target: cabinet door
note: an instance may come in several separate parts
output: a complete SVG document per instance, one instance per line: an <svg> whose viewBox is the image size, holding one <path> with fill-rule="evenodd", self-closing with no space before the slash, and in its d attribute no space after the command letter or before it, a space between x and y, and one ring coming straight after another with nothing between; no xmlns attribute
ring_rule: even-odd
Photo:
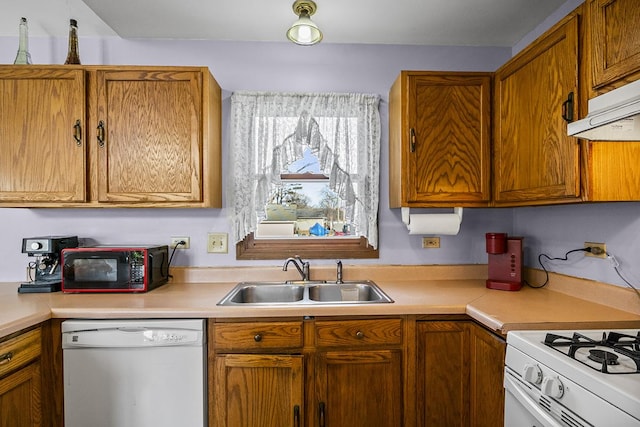
<svg viewBox="0 0 640 427"><path fill-rule="evenodd" d="M409 81L409 126L410 138L407 170L405 175L408 203L433 202L459 202L488 201L490 196L489 188L490 160L490 76L462 76L453 75L435 75L413 76Z"/></svg>
<svg viewBox="0 0 640 427"><path fill-rule="evenodd" d="M403 425L402 412L403 405L402 382L402 350L369 350L367 351L332 351L318 353L316 369L316 385L317 405L314 425L321 427L386 427Z"/></svg>
<svg viewBox="0 0 640 427"><path fill-rule="evenodd" d="M469 409L470 355L469 351L470 333L470 325L466 322L418 322L417 327L417 351L418 357L416 378L417 384L417 418L419 426L470 426Z"/></svg>
<svg viewBox="0 0 640 427"><path fill-rule="evenodd" d="M97 98L95 102L97 109L95 116L98 139L98 195L97 199L101 202L197 202L202 200L203 168L202 161L203 153L202 134L203 72L166 69L162 70L124 69L120 70L96 70Z"/></svg>
<svg viewBox="0 0 640 427"><path fill-rule="evenodd" d="M3 378L0 378L0 427L37 427L42 425L41 414L41 387L40 366L39 362L35 362Z"/></svg>
<svg viewBox="0 0 640 427"><path fill-rule="evenodd" d="M390 93L390 207L411 206L485 206L490 198L490 149L491 73L452 73L403 71L394 84Z"/></svg>
<svg viewBox="0 0 640 427"><path fill-rule="evenodd" d="M590 4L592 44L593 51L592 55L593 87L597 88L607 84L613 83L634 73L640 71L640 33L638 26L640 19L640 8L637 0L591 0Z"/></svg>
<svg viewBox="0 0 640 427"><path fill-rule="evenodd" d="M470 392L471 402L470 414L474 427L502 427L504 423L504 390L503 386L504 368L504 363L506 347L505 341L479 326L473 324L471 338L471 377Z"/></svg>
<svg viewBox="0 0 640 427"><path fill-rule="evenodd" d="M507 205L557 203L561 201L576 201L580 195L579 146L576 138L567 136L566 122L563 116L563 105L572 93L577 106L578 92L578 16L570 16L556 29L537 41L495 73L495 110L494 159L495 203Z"/></svg>
<svg viewBox="0 0 640 427"><path fill-rule="evenodd" d="M84 71L76 69L62 69L53 67L19 66L0 67L0 202L83 202L86 198L85 175L86 171L85 120L85 88Z"/></svg>
<svg viewBox="0 0 640 427"><path fill-rule="evenodd" d="M214 389L214 414L213 425L223 427L299 427L303 425L304 416L303 411L304 394L303 355L222 355L215 358Z"/></svg>

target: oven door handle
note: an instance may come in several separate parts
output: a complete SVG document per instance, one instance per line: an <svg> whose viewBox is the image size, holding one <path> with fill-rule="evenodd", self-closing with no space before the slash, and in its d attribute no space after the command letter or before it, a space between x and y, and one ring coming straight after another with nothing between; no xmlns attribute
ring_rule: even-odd
<svg viewBox="0 0 640 427"><path fill-rule="evenodd" d="M504 383L505 389L515 397L517 402L520 404L538 420L545 427L562 427L562 425L555 420L549 414L542 410L530 396L525 392L521 388L508 373L505 372Z"/></svg>

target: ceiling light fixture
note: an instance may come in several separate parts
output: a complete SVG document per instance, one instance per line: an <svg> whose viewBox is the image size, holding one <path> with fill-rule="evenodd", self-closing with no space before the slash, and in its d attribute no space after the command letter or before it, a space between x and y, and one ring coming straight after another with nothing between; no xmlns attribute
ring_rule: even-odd
<svg viewBox="0 0 640 427"><path fill-rule="evenodd" d="M323 37L322 33L318 27L309 17L314 14L317 8L316 3L311 0L296 0L293 4L293 10L295 14L299 16L299 19L291 26L287 32L287 38L293 42L300 45L313 45L319 43Z"/></svg>

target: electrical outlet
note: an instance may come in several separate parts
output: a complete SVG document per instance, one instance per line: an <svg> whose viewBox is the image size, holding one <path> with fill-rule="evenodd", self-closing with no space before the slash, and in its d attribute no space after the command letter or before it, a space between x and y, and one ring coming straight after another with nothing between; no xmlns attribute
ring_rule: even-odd
<svg viewBox="0 0 640 427"><path fill-rule="evenodd" d="M597 253L589 252L585 252L585 256L595 257L600 258L605 258L607 257L606 248L606 244L604 243L589 242L585 242L584 245L585 248L590 247L594 250L593 248L597 248L599 249L595 249Z"/></svg>
<svg viewBox="0 0 640 427"><path fill-rule="evenodd" d="M228 233L208 233L207 244L207 252L212 253L228 253Z"/></svg>
<svg viewBox="0 0 640 427"><path fill-rule="evenodd" d="M190 247L190 238L188 237L171 237L170 248L183 249L189 249ZM177 244L182 241L186 243L184 244Z"/></svg>
<svg viewBox="0 0 640 427"><path fill-rule="evenodd" d="M440 237L423 237L422 240L422 248L440 248Z"/></svg>

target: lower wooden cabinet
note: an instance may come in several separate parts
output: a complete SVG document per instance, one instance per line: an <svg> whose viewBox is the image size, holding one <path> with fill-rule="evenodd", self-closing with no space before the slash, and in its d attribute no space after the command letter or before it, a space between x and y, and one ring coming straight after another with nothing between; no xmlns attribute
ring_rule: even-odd
<svg viewBox="0 0 640 427"><path fill-rule="evenodd" d="M314 375L316 395L314 401L317 412L316 419L309 425L316 426L372 427L403 426L403 352L401 346L403 342L403 320L396 318L391 319L333 320L326 321L320 320L315 322L316 365Z"/></svg>
<svg viewBox="0 0 640 427"><path fill-rule="evenodd" d="M231 354L216 356L214 372L215 379L214 426L254 427L258 426L271 427L291 426L298 427L303 425L304 394L303 355L271 355Z"/></svg>
<svg viewBox="0 0 640 427"><path fill-rule="evenodd" d="M504 340L476 324L472 324L470 356L471 365L470 394L470 414L471 424L476 427L484 427L503 426L504 420L504 391L503 384L506 344Z"/></svg>
<svg viewBox="0 0 640 427"><path fill-rule="evenodd" d="M404 386L403 318L382 319L260 321L209 322L210 349L210 425L218 427L341 427L374 427L403 426Z"/></svg>
<svg viewBox="0 0 640 427"><path fill-rule="evenodd" d="M417 340L416 350L417 354L416 384L417 398L417 426L475 426L503 426L504 401L503 378L505 341L470 321L426 321L418 323L416 328Z"/></svg>
<svg viewBox="0 0 640 427"><path fill-rule="evenodd" d="M383 427L403 425L402 410L403 406L402 377L402 352L398 350L375 350L353 351L354 350L319 352L315 376L317 392L317 423L312 425L324 426Z"/></svg>
<svg viewBox="0 0 640 427"><path fill-rule="evenodd" d="M0 426L15 427L38 427L42 425L41 393L42 382L39 357L41 352L41 334L40 329L34 329L0 343Z"/></svg>

